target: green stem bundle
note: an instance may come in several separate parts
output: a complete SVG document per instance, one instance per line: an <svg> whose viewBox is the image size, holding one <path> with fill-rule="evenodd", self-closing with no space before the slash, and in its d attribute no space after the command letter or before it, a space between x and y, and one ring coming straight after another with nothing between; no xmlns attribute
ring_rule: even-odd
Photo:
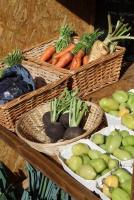
<svg viewBox="0 0 134 200"><path fill-rule="evenodd" d="M4 65L5 63L6 67L10 67L17 64L21 64L23 59L23 55L21 51L18 49L15 50L7 55L7 56L4 60Z"/></svg>
<svg viewBox="0 0 134 200"><path fill-rule="evenodd" d="M74 99L73 97L70 104L69 117L69 127L78 127L80 123L83 116L88 109L88 108L87 104L78 98L74 97Z"/></svg>
<svg viewBox="0 0 134 200"><path fill-rule="evenodd" d="M23 59L24 58L22 53L21 50L17 49L7 55L4 59L3 61L4 67L3 66L0 70L0 79L2 79L4 74L5 69L9 67L13 66L17 64L21 64Z"/></svg>
<svg viewBox="0 0 134 200"><path fill-rule="evenodd" d="M130 39L134 39L134 37L132 36L130 36L129 30L130 32L131 28L128 23L124 23L124 19L120 18L121 19L117 21L115 28L113 28L113 26L111 22L111 17L108 13L107 19L108 17L108 33L104 41L103 41L105 45L109 47L111 53L112 50L113 52L115 48L118 44L119 40Z"/></svg>
<svg viewBox="0 0 134 200"><path fill-rule="evenodd" d="M72 52L74 55L78 53L81 49L87 54L91 48L93 44L98 38L99 36L103 34L103 32L102 32L97 29L97 30L92 33L84 33L81 37L79 41L76 45Z"/></svg>
<svg viewBox="0 0 134 200"><path fill-rule="evenodd" d="M61 95L59 97L52 100L51 100L50 104L51 122L56 122L58 119L60 115L61 114L68 111L70 106L71 99L77 95L78 93L78 89L70 91L66 88L65 88Z"/></svg>
<svg viewBox="0 0 134 200"><path fill-rule="evenodd" d="M68 46L72 39L72 36L74 32L70 26L65 23L66 19L65 17L63 24L60 29L59 32L59 39L57 40L55 44L56 50L57 53L61 51Z"/></svg>

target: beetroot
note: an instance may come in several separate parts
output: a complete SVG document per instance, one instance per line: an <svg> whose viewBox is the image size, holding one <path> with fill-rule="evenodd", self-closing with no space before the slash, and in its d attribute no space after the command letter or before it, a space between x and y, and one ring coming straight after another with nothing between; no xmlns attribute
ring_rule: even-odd
<svg viewBox="0 0 134 200"><path fill-rule="evenodd" d="M48 137L50 138L51 142L56 142L61 139L63 138L65 130L64 126L59 122L53 122L55 123L50 123L49 126L46 127L45 131Z"/></svg>
<svg viewBox="0 0 134 200"><path fill-rule="evenodd" d="M49 126L49 125L51 122L51 114L49 110L48 112L46 112L43 116L42 120L45 128L48 126Z"/></svg>
<svg viewBox="0 0 134 200"><path fill-rule="evenodd" d="M67 140L77 137L83 134L84 130L78 127L68 127L65 132L64 135L64 139Z"/></svg>
<svg viewBox="0 0 134 200"><path fill-rule="evenodd" d="M66 129L67 128L69 127L69 113L64 113L60 116L59 120L63 125Z"/></svg>

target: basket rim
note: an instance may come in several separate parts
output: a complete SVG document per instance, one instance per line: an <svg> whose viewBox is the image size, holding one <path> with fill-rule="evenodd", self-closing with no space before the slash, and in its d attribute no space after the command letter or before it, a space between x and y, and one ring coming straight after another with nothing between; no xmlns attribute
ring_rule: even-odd
<svg viewBox="0 0 134 200"><path fill-rule="evenodd" d="M49 147L56 147L62 145L63 145L74 142L88 135L96 129L100 124L102 120L103 114L103 112L99 105L95 103L87 101L84 102L87 102L89 106L91 105L95 106L100 113L99 112L100 116L100 117L97 122L95 127L93 127L89 130L85 131L86 132L81 135L77 137L73 138L69 140L61 141L54 143L45 143L33 142L27 139L20 134L18 129L20 122L21 124L21 119L23 118L30 113L34 111L33 110L37 109L37 107L26 113L22 115L18 121L16 122L15 131L18 136L27 143L32 145L36 145L41 146L48 148ZM48 104L48 102L47 102L43 104ZM39 106L41 106L40 104Z"/></svg>
<svg viewBox="0 0 134 200"><path fill-rule="evenodd" d="M6 110L7 109L12 108L12 107L17 105L25 101L30 99L31 98L40 94L43 92L49 91L49 90L54 88L69 78L69 75L65 74L60 75L62 76L64 77L62 77L58 80L56 80L53 82L41 87L41 88L36 89L33 91L32 91L20 96L21 97L18 97L4 104L0 105L0 109ZM40 66L40 65L36 63L39 68L40 70L40 68L44 69L45 68L44 66ZM31 64L33 64L33 62L29 61L23 61ZM48 72L50 70L52 73L52 69L47 70L49 69L48 68L47 66L46 69ZM58 72L57 70L57 74L59 74Z"/></svg>

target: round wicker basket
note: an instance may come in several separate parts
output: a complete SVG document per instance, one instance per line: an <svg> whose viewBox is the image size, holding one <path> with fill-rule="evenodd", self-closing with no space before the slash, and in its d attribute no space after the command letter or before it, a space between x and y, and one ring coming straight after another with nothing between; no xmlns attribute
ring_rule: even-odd
<svg viewBox="0 0 134 200"><path fill-rule="evenodd" d="M21 117L16 124L16 132L18 136L33 148L40 152L50 155L55 155L58 153L58 149L65 145L79 140L80 139L87 137L99 126L102 120L103 113L100 107L94 103L90 102L87 102L88 106L90 107L90 111L87 118L84 126L84 130L86 130L83 134L79 136L69 140L62 140L58 141L55 143L51 143L49 138L45 133L44 125L42 120L44 113L49 111L50 109L50 105L49 103L45 103L22 115Z"/></svg>

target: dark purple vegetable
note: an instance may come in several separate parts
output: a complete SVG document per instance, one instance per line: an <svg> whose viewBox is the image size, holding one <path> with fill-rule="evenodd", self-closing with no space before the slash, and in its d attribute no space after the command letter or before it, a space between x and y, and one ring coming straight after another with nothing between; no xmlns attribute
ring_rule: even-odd
<svg viewBox="0 0 134 200"><path fill-rule="evenodd" d="M83 116L80 122L79 127L82 128L83 128L87 120L89 113L89 111L87 111Z"/></svg>
<svg viewBox="0 0 134 200"><path fill-rule="evenodd" d="M68 126L68 119L66 121L67 125L65 125L65 123L62 122L66 120L65 119L63 121L63 119L66 115L66 113L64 117L64 112L67 112L70 106L71 99L75 97L78 92L77 90L71 91L69 91L66 87L63 92L58 98L53 98L55 99L51 100L50 104L50 116L43 116L43 121L45 125L43 126L46 126L45 131L46 129L46 133L51 140L51 141L56 142L58 140L63 138L65 130L65 126ZM49 119L47 118L50 118L51 123L49 123ZM45 114L48 115L49 115L49 114ZM60 122L59 120L60 117ZM64 126L62 125L64 124ZM62 115L63 114L63 117Z"/></svg>
<svg viewBox="0 0 134 200"><path fill-rule="evenodd" d="M67 128L69 127L69 113L64 113L60 116L59 120L64 127Z"/></svg>
<svg viewBox="0 0 134 200"><path fill-rule="evenodd" d="M47 113L43 116L43 120L45 129L45 131L48 137L50 138L51 142L55 142L58 141L58 140L63 138L65 130L64 126L59 122L58 121L60 115L61 115L63 108L61 106L61 100L57 98L56 98L52 100L51 99L50 106L50 113L51 114Z"/></svg>
<svg viewBox="0 0 134 200"><path fill-rule="evenodd" d="M68 127L65 132L64 135L64 140L68 140L79 136L83 134L84 132L84 130L82 128L78 127Z"/></svg>
<svg viewBox="0 0 134 200"><path fill-rule="evenodd" d="M59 140L63 138L65 130L64 126L59 122L55 122L50 124L48 124L50 125L46 127L45 131L48 137L50 138L51 142L57 142Z"/></svg>
<svg viewBox="0 0 134 200"><path fill-rule="evenodd" d="M50 111L48 112L46 112L43 116L42 120L45 128L50 125L48 124L51 124L51 115Z"/></svg>
<svg viewBox="0 0 134 200"><path fill-rule="evenodd" d="M71 100L70 104L69 115L69 126L66 130L64 134L64 139L70 139L80 136L82 133L83 135L84 130L83 129L79 127L81 120L83 116L87 110L87 104L80 99L75 97L74 96Z"/></svg>

